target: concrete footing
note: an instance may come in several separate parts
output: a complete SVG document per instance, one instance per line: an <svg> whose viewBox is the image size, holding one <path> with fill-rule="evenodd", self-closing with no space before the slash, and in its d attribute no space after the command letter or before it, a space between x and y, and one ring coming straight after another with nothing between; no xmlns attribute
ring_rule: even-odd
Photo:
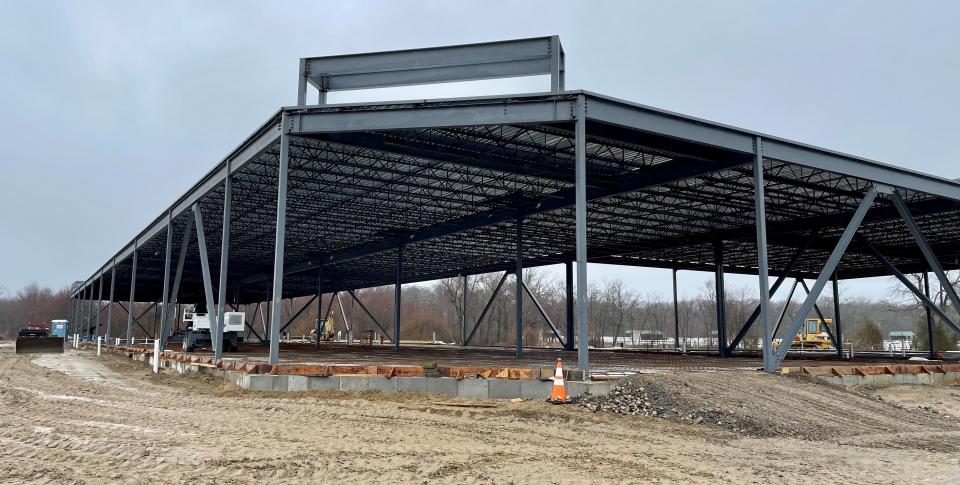
<svg viewBox="0 0 960 485"><path fill-rule="evenodd" d="M319 390L342 391L379 391L384 393L405 392L430 393L472 399L548 399L553 382L535 379L467 378L461 379L446 377L388 377L380 375L343 375L321 376L253 374L224 370L210 365L162 359L160 363L162 368L174 370L181 374L190 372L215 376L242 388L257 391L306 391ZM583 395L607 395L616 381L568 381L564 382L568 397ZM149 354L130 354L131 359L149 362Z"/></svg>
<svg viewBox="0 0 960 485"><path fill-rule="evenodd" d="M901 384L952 385L960 381L960 373L956 372L948 372L944 373L900 374L856 375L830 376L819 376L819 379L828 382L845 386L866 385Z"/></svg>

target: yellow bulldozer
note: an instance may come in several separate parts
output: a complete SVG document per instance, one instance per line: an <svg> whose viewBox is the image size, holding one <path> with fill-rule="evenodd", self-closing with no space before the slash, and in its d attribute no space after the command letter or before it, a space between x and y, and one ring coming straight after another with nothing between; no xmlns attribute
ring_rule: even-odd
<svg viewBox="0 0 960 485"><path fill-rule="evenodd" d="M809 318L804 321L801 331L794 336L790 346L791 349L817 350L829 350L834 348L828 329L833 323L832 319L827 319Z"/></svg>

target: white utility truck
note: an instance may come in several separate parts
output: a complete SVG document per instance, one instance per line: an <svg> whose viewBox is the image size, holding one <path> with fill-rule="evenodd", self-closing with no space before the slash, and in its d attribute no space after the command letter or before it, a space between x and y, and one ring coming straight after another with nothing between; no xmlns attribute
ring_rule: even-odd
<svg viewBox="0 0 960 485"><path fill-rule="evenodd" d="M198 348L207 347L212 347L212 341L209 315L205 313L184 312L183 320L186 325L186 331L183 338L183 351L190 352ZM239 343L243 341L241 335L245 328L245 312L225 312L223 330L223 351L228 352L236 351Z"/></svg>

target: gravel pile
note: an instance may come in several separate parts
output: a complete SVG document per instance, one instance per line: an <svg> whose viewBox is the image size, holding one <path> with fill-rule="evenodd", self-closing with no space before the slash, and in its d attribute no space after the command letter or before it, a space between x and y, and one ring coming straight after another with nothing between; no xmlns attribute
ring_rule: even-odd
<svg viewBox="0 0 960 485"><path fill-rule="evenodd" d="M574 402L580 406L595 412L607 412L624 415L639 415L666 418L687 422L699 423L704 422L734 428L732 419L725 419L720 409L707 409L695 403L683 399L682 393L678 393L656 381L654 376L639 375L620 380L607 396L578 397Z"/></svg>

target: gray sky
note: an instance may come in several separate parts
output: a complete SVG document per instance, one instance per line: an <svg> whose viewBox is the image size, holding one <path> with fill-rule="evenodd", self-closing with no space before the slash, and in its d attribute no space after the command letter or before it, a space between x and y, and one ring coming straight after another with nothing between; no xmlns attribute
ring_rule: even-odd
<svg viewBox="0 0 960 485"><path fill-rule="evenodd" d="M301 57L560 34L567 56L567 85L806 142L952 178L960 177L957 114L960 110L959 2L786 2L764 1L714 2L448 2L252 2L8 1L0 3L0 284L11 291L31 282L60 287L90 274L281 105L295 104L297 61ZM471 83L330 96L332 102L388 97L428 97L546 90L543 78L489 83ZM596 267L590 281L619 276L640 292L666 295L669 271ZM886 297L890 282L880 279L844 284L844 294ZM709 275L684 273L681 282L684 294L695 294ZM755 285L755 278L732 277L728 285Z"/></svg>

